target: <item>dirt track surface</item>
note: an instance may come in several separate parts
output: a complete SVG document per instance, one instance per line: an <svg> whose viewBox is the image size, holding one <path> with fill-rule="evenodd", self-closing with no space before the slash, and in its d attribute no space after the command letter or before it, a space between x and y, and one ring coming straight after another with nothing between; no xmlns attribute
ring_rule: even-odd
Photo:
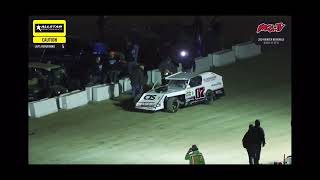
<svg viewBox="0 0 320 180"><path fill-rule="evenodd" d="M260 119L266 135L266 146L262 149L260 162L266 164L282 160L283 154L291 155L291 57L289 51L276 50L265 52L257 57L242 61L229 66L218 68L214 71L223 76L226 96L209 105L198 105L181 109L176 113L168 113L164 112L148 113L126 111L121 107L116 105L116 101L109 100L98 103L91 103L86 106L67 111L62 111L37 119L29 119L29 164L189 164L184 158L186 152L192 144L197 144L204 157L207 164L248 164L247 152L242 146L241 140L250 123L254 123L254 119Z"/></svg>

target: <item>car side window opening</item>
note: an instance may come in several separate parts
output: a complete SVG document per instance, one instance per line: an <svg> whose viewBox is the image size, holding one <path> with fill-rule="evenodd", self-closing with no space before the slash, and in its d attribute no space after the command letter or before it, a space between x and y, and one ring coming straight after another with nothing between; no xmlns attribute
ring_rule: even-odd
<svg viewBox="0 0 320 180"><path fill-rule="evenodd" d="M200 86L202 82L202 77L201 76L197 76L192 78L191 78L189 83L190 87L193 87Z"/></svg>

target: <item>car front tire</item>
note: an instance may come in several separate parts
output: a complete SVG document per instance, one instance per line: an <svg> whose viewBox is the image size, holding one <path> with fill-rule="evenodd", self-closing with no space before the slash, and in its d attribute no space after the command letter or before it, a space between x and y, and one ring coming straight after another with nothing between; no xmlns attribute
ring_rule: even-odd
<svg viewBox="0 0 320 180"><path fill-rule="evenodd" d="M175 97L171 97L171 99L170 97L166 103L166 108L167 112L174 113L178 111L179 107L179 102L177 98Z"/></svg>

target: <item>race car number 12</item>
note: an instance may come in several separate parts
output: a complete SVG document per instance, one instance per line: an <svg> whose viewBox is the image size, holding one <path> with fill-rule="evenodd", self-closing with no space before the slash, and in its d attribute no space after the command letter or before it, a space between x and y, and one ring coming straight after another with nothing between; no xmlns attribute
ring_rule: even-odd
<svg viewBox="0 0 320 180"><path fill-rule="evenodd" d="M194 91L196 91L196 99L203 98L204 96L204 92L205 88L203 87L199 88L198 88Z"/></svg>

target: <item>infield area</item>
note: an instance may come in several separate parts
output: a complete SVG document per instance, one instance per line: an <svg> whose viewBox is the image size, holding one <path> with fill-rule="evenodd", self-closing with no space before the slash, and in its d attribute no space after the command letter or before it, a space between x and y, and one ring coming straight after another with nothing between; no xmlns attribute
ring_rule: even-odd
<svg viewBox="0 0 320 180"><path fill-rule="evenodd" d="M275 161L282 160L284 154L291 156L291 51L283 49L265 51L260 56L238 62L228 66L215 69L214 72L223 76L226 95L210 105L197 105L180 109L177 113L158 112L154 113L130 112L117 105L117 101L109 100L98 103L90 103L85 106L67 111L63 111L37 119L29 119L29 135L29 164L189 164L184 158L186 152L192 144L196 144L204 156L206 164L248 164L247 152L242 146L242 138L250 123L254 123L255 119L260 119L266 135L266 146L262 149L260 162L265 164ZM125 94L118 100L125 99Z"/></svg>

